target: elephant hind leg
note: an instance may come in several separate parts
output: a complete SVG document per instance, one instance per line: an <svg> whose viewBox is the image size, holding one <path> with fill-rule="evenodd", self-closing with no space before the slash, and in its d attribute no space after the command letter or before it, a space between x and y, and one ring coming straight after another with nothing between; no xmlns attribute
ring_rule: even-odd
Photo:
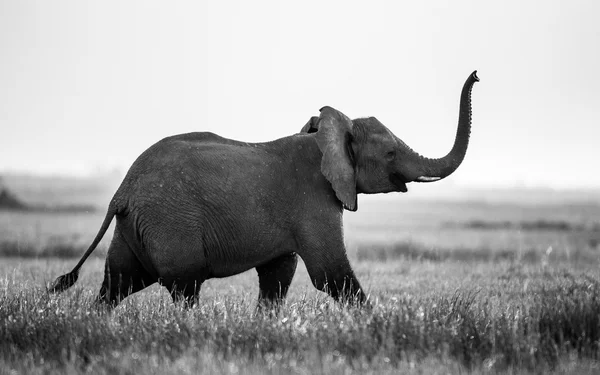
<svg viewBox="0 0 600 375"><path fill-rule="evenodd" d="M199 280L195 280L190 282L174 281L164 284L163 285L168 289L170 293L174 303L178 303L183 302L185 307L192 307L198 302L200 289L203 282Z"/></svg>
<svg viewBox="0 0 600 375"><path fill-rule="evenodd" d="M96 299L96 304L105 304L112 308L119 304L124 298L145 288L158 281L148 273L126 242L118 229L116 229L111 243L108 252L105 264L105 271L103 283Z"/></svg>
<svg viewBox="0 0 600 375"><path fill-rule="evenodd" d="M256 267L259 278L259 308L270 306L274 304L279 305L286 296L296 270L298 260L296 253L289 253L274 259L263 265Z"/></svg>

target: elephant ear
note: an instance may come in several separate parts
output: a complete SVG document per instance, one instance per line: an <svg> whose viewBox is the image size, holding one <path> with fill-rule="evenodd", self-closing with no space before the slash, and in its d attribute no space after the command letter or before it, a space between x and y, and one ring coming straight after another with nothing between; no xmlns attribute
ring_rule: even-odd
<svg viewBox="0 0 600 375"><path fill-rule="evenodd" d="M318 130L316 134L316 138L318 146L323 154L321 162L321 172L331 184L335 192L337 197L342 203L344 208L350 211L357 211L356 177L353 159L350 149L350 143L352 140L352 121L342 113L330 107L326 106L320 110L321 113L318 119Z"/></svg>
<svg viewBox="0 0 600 375"><path fill-rule="evenodd" d="M314 116L310 118L310 119L302 128L300 132L301 133L313 133L318 131L318 127L319 117L315 116Z"/></svg>

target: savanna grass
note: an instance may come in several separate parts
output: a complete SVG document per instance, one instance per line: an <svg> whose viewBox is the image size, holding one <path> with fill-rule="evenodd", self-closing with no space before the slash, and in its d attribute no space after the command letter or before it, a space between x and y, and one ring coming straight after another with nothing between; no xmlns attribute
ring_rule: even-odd
<svg viewBox="0 0 600 375"><path fill-rule="evenodd" d="M195 373L204 371L214 373L270 373L293 372L318 373L382 373L419 368L482 371L549 371L564 368L568 363L588 364L590 369L596 365L600 335L600 287L597 277L590 273L491 264L481 270L489 276L470 286L453 286L449 289L422 287L423 293L397 292L381 283L383 289L372 295L372 307L360 309L336 304L324 295L307 289L292 296L278 313L256 311L254 295L242 292L204 297L198 307L190 309L174 304L157 288L151 292L126 301L111 313L92 308L93 293L87 285L58 296L48 294L43 287L18 288L18 283L7 279L0 291L0 357L6 367L22 371L89 371L98 373ZM421 263L411 263L409 267L421 268ZM380 282L375 274L370 282Z"/></svg>

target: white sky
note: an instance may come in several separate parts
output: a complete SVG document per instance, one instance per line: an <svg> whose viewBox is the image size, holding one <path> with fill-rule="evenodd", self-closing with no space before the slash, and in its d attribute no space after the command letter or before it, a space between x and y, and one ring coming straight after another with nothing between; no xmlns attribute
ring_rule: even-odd
<svg viewBox="0 0 600 375"><path fill-rule="evenodd" d="M116 168L125 171L142 151L164 136L193 131L212 131L224 136L245 141L267 141L297 132L321 106L330 105L352 117L375 116L419 153L432 157L443 156L452 146L457 120L460 89L469 73L477 68L481 81L474 89L472 143L462 167L449 179L453 184L549 186L554 187L600 187L600 29L598 1L388 1L292 2L274 1L154 2L18 1L0 0L0 172L17 171L32 173L86 174Z"/></svg>

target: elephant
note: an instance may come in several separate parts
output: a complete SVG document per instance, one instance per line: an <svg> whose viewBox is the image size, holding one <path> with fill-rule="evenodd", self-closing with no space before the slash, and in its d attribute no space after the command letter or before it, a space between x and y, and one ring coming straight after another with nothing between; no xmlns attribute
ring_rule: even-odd
<svg viewBox="0 0 600 375"><path fill-rule="evenodd" d="M342 216L344 209L355 212L358 208L357 194L407 192L407 182L435 182L452 174L463 161L468 147L471 125L471 93L474 83L479 80L475 71L467 79L461 91L458 124L454 145L446 156L436 159L426 158L415 152L374 117L351 119L336 109L326 106L296 134L265 143L248 143L227 139L206 131L169 136L144 151L133 164L111 200L104 220L95 239L72 271L57 278L49 288L50 292L63 292L77 281L80 268L99 243L116 216L114 234L106 256L104 278L96 300L99 305L114 307L129 295L157 282L169 291L174 302L182 302L189 306L197 302L201 285L206 279L227 277L255 268L258 274L259 288L259 305L278 305L284 301L296 269L299 255L304 262L313 285L340 302L361 305L369 302L351 266L344 245Z"/></svg>

